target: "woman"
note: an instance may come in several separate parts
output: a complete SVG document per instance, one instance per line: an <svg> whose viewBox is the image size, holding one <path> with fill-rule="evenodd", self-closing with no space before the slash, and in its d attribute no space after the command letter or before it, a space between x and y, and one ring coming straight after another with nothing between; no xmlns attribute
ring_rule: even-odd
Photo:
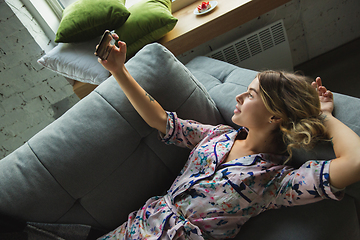
<svg viewBox="0 0 360 240"><path fill-rule="evenodd" d="M312 203L324 198L341 199L345 187L360 180L360 160L356 158L360 153L360 138L342 123L332 116L333 104L332 93L322 86L320 77L310 85L303 78L296 75L269 71L261 73L252 81L246 92L236 97L237 102L232 121L242 127L238 130L223 125L215 126L205 125L189 120L179 119L175 113L168 113L148 94L133 79L124 66L126 47L125 43L119 41L119 48L114 46L108 60L99 60L102 65L111 72L136 110L151 127L158 129L165 143L174 144L192 149L189 159L166 195L149 199L141 209L130 214L127 222L108 234L103 239L219 239L235 237L241 227L250 217L255 216L268 209ZM329 139L333 141L336 159L329 161L308 161L298 169L283 165L292 155L291 149L295 147L311 147L316 141Z"/></svg>

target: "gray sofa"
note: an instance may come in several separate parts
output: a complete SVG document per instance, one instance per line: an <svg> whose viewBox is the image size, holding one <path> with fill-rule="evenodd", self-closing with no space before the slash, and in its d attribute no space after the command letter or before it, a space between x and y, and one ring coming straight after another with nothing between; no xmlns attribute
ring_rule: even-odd
<svg viewBox="0 0 360 240"><path fill-rule="evenodd" d="M146 124L133 109L113 77L110 77L89 95L74 106L61 117L37 134L21 147L0 161L0 214L31 222L65 224L80 224L92 226L108 232L125 221L129 212L137 209L151 196L163 194L175 178L187 159L189 150L165 145L158 140L157 132ZM216 124L223 123L233 125L230 121L235 104L235 96L244 91L255 76L256 72L204 57L197 57L184 67L167 49L155 43L146 46L134 57L126 63L128 70L139 83L167 110L177 112L180 117L194 119L204 123ZM318 203L302 206L268 211L250 220L244 226L236 239L258 240L287 239L307 240L330 239L360 239L360 184L355 184L347 189L345 198L341 201L325 200ZM335 115L360 135L359 99L335 93ZM310 152L298 152L292 164L297 165L309 159L325 159L334 157L331 146L322 145Z"/></svg>

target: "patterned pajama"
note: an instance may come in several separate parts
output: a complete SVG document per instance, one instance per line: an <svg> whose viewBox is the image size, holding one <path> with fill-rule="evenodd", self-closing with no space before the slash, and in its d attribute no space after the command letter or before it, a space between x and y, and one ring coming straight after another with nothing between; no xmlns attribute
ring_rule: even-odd
<svg viewBox="0 0 360 240"><path fill-rule="evenodd" d="M181 172L165 196L150 198L141 209L130 214L127 222L100 239L220 239L233 238L240 230L242 225L251 217L255 216L268 209L308 204L328 198L338 200L342 198L343 190L334 194L329 183L329 166L331 161L309 161L305 163L298 169L283 165L284 156L265 154L256 154L236 159L223 163L233 144L239 132L245 131L244 127L237 130L225 125L214 126L201 124L195 121L179 119L175 113L168 113L167 134L161 138L163 142L192 149L188 160Z"/></svg>

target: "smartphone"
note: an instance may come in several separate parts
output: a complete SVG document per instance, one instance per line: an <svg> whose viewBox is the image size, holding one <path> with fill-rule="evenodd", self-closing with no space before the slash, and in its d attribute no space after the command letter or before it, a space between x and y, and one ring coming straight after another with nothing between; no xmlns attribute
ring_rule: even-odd
<svg viewBox="0 0 360 240"><path fill-rule="evenodd" d="M108 57L111 51L114 44L115 44L115 40L112 36L112 32L111 32L108 30L106 30L102 36L100 41L96 49L95 54L97 56L103 60L107 60Z"/></svg>

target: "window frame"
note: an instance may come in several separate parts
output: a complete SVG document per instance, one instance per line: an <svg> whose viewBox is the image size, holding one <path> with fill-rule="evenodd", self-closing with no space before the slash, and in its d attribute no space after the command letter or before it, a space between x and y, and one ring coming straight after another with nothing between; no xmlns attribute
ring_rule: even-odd
<svg viewBox="0 0 360 240"><path fill-rule="evenodd" d="M60 20L61 20L63 11L64 10L64 6L57 0L45 0L45 1L51 8L59 19Z"/></svg>
<svg viewBox="0 0 360 240"><path fill-rule="evenodd" d="M40 26L43 30L48 38L53 42L54 42L56 33L60 23L61 18L62 17L55 13L54 9L50 6L46 0L21 0L21 1L25 6L29 12ZM62 10L61 13L62 15Z"/></svg>

